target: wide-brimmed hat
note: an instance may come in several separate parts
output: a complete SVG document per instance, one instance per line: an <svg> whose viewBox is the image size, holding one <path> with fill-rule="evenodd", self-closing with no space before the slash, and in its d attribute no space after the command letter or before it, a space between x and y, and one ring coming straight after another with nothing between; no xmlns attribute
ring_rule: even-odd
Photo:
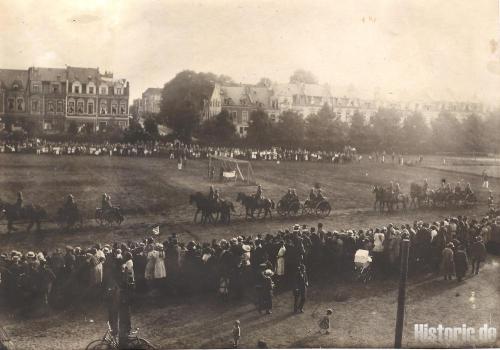
<svg viewBox="0 0 500 350"><path fill-rule="evenodd" d="M244 244L243 246L242 244L242 249L246 252L250 252L251 248L249 245Z"/></svg>
<svg viewBox="0 0 500 350"><path fill-rule="evenodd" d="M31 251L29 251L28 253L27 251L26 257L29 258L35 258L35 253Z"/></svg>
<svg viewBox="0 0 500 350"><path fill-rule="evenodd" d="M267 269L262 273L266 276L273 276L274 274L274 272L272 270L268 269Z"/></svg>

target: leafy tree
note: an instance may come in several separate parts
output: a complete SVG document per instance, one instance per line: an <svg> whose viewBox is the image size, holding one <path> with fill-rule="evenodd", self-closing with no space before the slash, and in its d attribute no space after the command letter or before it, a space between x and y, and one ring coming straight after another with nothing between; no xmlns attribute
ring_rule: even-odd
<svg viewBox="0 0 500 350"><path fill-rule="evenodd" d="M348 130L348 143L355 147L360 151L367 151L370 149L369 138L369 130L366 124L366 117L357 111L351 116L351 123Z"/></svg>
<svg viewBox="0 0 500 350"><path fill-rule="evenodd" d="M260 109L259 110L253 111L250 116L249 126L247 132L247 140L249 144L258 147L268 147L273 145L274 138L273 131L275 127L267 114L264 110Z"/></svg>
<svg viewBox="0 0 500 350"><path fill-rule="evenodd" d="M434 150L441 152L459 152L464 150L464 147L462 143L463 137L463 130L461 124L454 114L447 111L442 111L436 119L432 120L431 124L432 128L432 138Z"/></svg>
<svg viewBox="0 0 500 350"><path fill-rule="evenodd" d="M206 121L203 125L201 130L200 137L202 139L206 142L210 144L226 144L232 141L235 137L236 128L233 123L227 110L223 110L217 115L211 119Z"/></svg>
<svg viewBox="0 0 500 350"><path fill-rule="evenodd" d="M309 71L307 71L302 69L298 69L291 75L290 79L290 83L299 83L316 84L319 82L318 81L314 74Z"/></svg>
<svg viewBox="0 0 500 350"><path fill-rule="evenodd" d="M162 93L162 100L160 108L159 121L167 124L181 141L189 142L194 132L199 126L201 113L203 110L204 102L211 94L215 83L220 83L225 84L232 83L232 79L224 75L218 76L212 73L197 73L188 69L177 74L172 80L165 84Z"/></svg>
<svg viewBox="0 0 500 350"><path fill-rule="evenodd" d="M275 134L277 143L281 146L287 148L298 148L303 146L305 135L305 124L304 120L301 116L296 113L292 111L287 111L281 114L279 123L273 127L277 129Z"/></svg>
<svg viewBox="0 0 500 350"><path fill-rule="evenodd" d="M308 116L306 122L306 134L308 147L314 149L329 149L342 147L344 145L346 133L346 124L341 121L331 110L331 108L328 104L324 104L322 108L315 114Z"/></svg>
<svg viewBox="0 0 500 350"><path fill-rule="evenodd" d="M486 132L486 126L478 115L474 114L470 114L462 123L464 136L463 141L467 151L470 152L484 152L487 146L485 138Z"/></svg>
<svg viewBox="0 0 500 350"><path fill-rule="evenodd" d="M413 153L422 153L426 152L429 148L429 139L431 130L425 120L421 113L415 112L407 117L404 121L401 132L401 146L405 151Z"/></svg>
<svg viewBox="0 0 500 350"><path fill-rule="evenodd" d="M484 121L485 127L484 126L485 131L485 135L484 135L488 151L496 153L500 153L500 132L499 134L500 126L500 111L497 110L491 113L486 117Z"/></svg>
<svg viewBox="0 0 500 350"><path fill-rule="evenodd" d="M157 137L159 135L158 124L156 120L154 118L150 117L144 121L144 131L153 137Z"/></svg>
<svg viewBox="0 0 500 350"><path fill-rule="evenodd" d="M376 147L380 150L391 151L397 151L400 147L399 141L401 140L400 129L401 131L401 114L397 111L393 109L379 109L377 113L371 117L370 121L374 145Z"/></svg>
<svg viewBox="0 0 500 350"><path fill-rule="evenodd" d="M78 134L78 126L76 122L75 121L71 121L68 126L68 133L72 135L74 135Z"/></svg>
<svg viewBox="0 0 500 350"><path fill-rule="evenodd" d="M125 142L134 143L135 143L146 140L146 134L144 130L144 129L140 123L132 119L129 124L129 128L125 131L124 136L124 138Z"/></svg>

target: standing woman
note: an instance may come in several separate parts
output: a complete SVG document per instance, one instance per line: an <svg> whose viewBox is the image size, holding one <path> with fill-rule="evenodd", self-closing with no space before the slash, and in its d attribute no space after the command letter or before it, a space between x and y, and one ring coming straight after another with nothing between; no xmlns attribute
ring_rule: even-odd
<svg viewBox="0 0 500 350"><path fill-rule="evenodd" d="M158 283L160 279L161 280L166 278L166 270L164 261L165 259L165 254L163 244L159 243L156 243L155 247L154 274L154 278Z"/></svg>
<svg viewBox="0 0 500 350"><path fill-rule="evenodd" d="M286 250L285 245L283 241L280 242L281 245L278 251L277 256L276 272L277 278L277 283L280 283L283 278L284 278L285 272L285 258Z"/></svg>
<svg viewBox="0 0 500 350"><path fill-rule="evenodd" d="M154 280L155 276L155 265L157 252L154 249L153 243L149 243L146 248L147 260L145 271L145 278L148 285L148 288L151 288L152 281Z"/></svg>
<svg viewBox="0 0 500 350"><path fill-rule="evenodd" d="M446 245L442 252L442 265L444 277L445 280L452 280L452 277L454 273L455 268L454 263L454 254L453 250L454 246L451 242Z"/></svg>

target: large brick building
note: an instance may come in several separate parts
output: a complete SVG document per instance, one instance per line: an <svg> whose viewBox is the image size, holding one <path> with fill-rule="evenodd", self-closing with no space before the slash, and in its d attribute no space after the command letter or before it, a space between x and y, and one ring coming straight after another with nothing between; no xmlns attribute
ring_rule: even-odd
<svg viewBox="0 0 500 350"><path fill-rule="evenodd" d="M85 125L94 131L101 130L110 124L123 128L128 127L129 115L128 109L129 93L129 83L124 79L114 79L112 73L100 73L98 68L67 67L63 68L53 68L31 67L27 70L20 70L0 69L0 117L3 121L21 125L26 122L34 123L44 130L66 130L72 121L81 127Z"/></svg>

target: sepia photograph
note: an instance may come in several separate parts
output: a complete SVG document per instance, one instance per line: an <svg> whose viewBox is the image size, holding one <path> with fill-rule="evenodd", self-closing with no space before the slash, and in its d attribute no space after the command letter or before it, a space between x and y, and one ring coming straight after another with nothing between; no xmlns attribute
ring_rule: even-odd
<svg viewBox="0 0 500 350"><path fill-rule="evenodd" d="M500 304L500 0L308 0L0 0L0 350L27 350L371 348L500 348Z"/></svg>

